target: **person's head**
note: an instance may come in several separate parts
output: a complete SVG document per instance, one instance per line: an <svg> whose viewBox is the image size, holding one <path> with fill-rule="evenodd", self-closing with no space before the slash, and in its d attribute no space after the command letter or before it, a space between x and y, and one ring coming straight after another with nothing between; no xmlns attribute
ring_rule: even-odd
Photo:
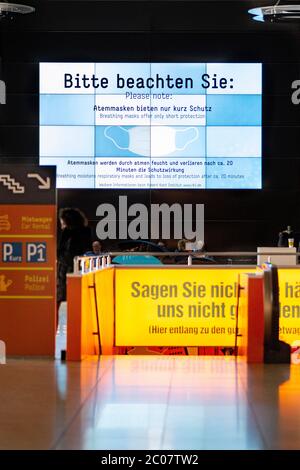
<svg viewBox="0 0 300 470"><path fill-rule="evenodd" d="M66 229L64 228L72 229L84 227L88 225L88 222L85 216L79 209L75 208L62 208L59 212L59 218L61 226L61 229Z"/></svg>
<svg viewBox="0 0 300 470"><path fill-rule="evenodd" d="M96 255L100 254L102 250L102 246L100 241L99 240L95 240L92 244L92 250L95 255Z"/></svg>
<svg viewBox="0 0 300 470"><path fill-rule="evenodd" d="M186 245L186 240L184 239L182 239L178 241L177 247L179 251L185 251Z"/></svg>

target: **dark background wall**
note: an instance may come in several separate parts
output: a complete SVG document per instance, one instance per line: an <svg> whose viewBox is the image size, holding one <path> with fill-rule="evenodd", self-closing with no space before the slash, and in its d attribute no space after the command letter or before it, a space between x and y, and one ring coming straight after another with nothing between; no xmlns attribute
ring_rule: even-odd
<svg viewBox="0 0 300 470"><path fill-rule="evenodd" d="M83 61L99 62L103 61L212 62L263 62L263 190L153 190L142 191L74 190L59 190L59 206L74 205L84 210L94 226L96 222L96 208L100 203L116 201L120 194L128 194L130 202L205 203L205 239L209 250L249 249L276 244L278 232L288 224L300 230L300 135L299 128L300 107L291 103L291 82L300 78L300 23L282 24L267 24L253 21L247 11L254 6L271 4L270 0L247 1L241 0L150 1L52 0L28 0L28 4L36 7L36 13L9 20L0 20L0 49L1 65L0 78L7 82L7 104L0 107L0 156L2 162L38 162L39 150L39 92L38 62L43 61Z"/></svg>

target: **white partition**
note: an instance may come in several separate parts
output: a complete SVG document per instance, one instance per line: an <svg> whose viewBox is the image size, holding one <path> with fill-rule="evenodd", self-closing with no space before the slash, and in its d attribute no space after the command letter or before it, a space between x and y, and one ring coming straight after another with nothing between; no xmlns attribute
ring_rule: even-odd
<svg viewBox="0 0 300 470"><path fill-rule="evenodd" d="M296 266L297 262L296 248L294 247L288 248L290 247L258 247L257 250L258 255L257 258L257 264L260 265L269 261L273 264L280 266Z"/></svg>

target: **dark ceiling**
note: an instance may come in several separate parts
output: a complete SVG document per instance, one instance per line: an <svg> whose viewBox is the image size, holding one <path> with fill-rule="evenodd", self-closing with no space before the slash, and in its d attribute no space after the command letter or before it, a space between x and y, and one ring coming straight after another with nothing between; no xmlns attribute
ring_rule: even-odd
<svg viewBox="0 0 300 470"><path fill-rule="evenodd" d="M299 30L298 24L267 24L253 21L248 12L250 8L269 5L276 2L273 0L173 0L130 0L31 0L20 2L37 8L34 14L20 15L12 20L6 19L1 22L2 31L24 30L22 31L85 32L118 31L145 32L187 31L192 32L219 31L240 31L245 30L254 31L294 29Z"/></svg>

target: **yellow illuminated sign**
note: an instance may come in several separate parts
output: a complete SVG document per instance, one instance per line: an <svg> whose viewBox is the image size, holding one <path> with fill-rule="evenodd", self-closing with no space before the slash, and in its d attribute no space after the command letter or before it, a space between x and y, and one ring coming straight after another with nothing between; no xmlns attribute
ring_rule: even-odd
<svg viewBox="0 0 300 470"><path fill-rule="evenodd" d="M281 340L286 342L291 345L296 341L300 341L300 269L285 269L283 268L278 270L280 299L280 327L279 332Z"/></svg>
<svg viewBox="0 0 300 470"><path fill-rule="evenodd" d="M255 268L245 268L241 269L231 268L215 268L211 269L199 268L187 269L166 268L162 269L132 268L116 269L116 346L233 346L235 341L236 313L238 277L241 273L252 272Z"/></svg>

